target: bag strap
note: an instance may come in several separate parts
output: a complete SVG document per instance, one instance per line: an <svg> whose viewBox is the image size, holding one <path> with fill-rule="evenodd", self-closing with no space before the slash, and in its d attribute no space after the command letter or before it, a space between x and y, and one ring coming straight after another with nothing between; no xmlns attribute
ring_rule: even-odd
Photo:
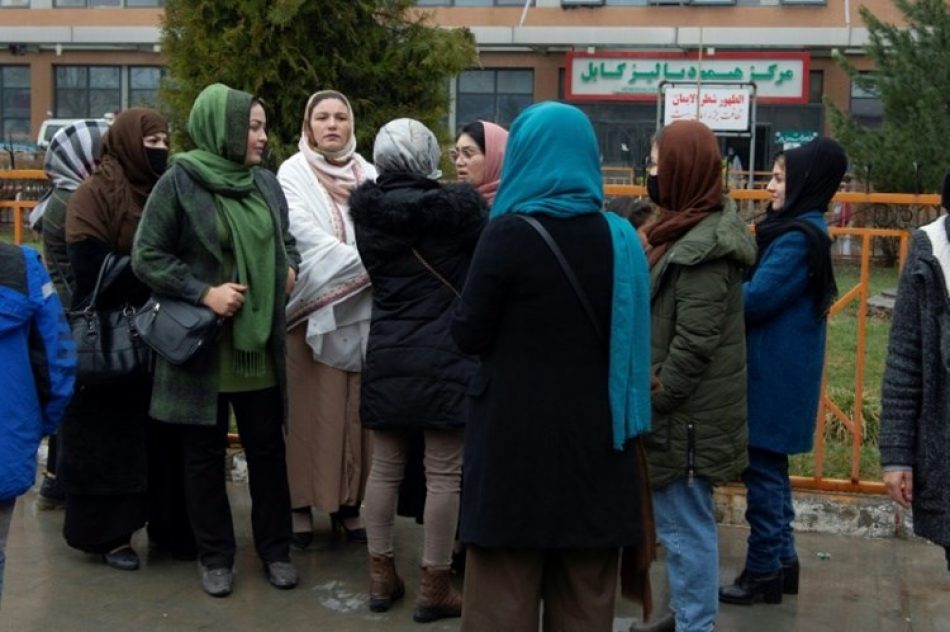
<svg viewBox="0 0 950 632"><path fill-rule="evenodd" d="M427 262L415 248L411 248L412 252L417 260L434 276L442 283L453 292L456 297L460 299L462 294L447 280Z"/></svg>
<svg viewBox="0 0 950 632"><path fill-rule="evenodd" d="M527 223L541 236L556 258L569 282L573 288L597 335L601 341L605 340L605 336L586 293L580 283L571 267L549 232L535 218L522 214L515 215Z"/></svg>
<svg viewBox="0 0 950 632"><path fill-rule="evenodd" d="M109 252L103 260L98 273L94 289L89 299L89 303L85 311L95 311L95 309L103 280L111 270L117 258L113 252Z"/></svg>

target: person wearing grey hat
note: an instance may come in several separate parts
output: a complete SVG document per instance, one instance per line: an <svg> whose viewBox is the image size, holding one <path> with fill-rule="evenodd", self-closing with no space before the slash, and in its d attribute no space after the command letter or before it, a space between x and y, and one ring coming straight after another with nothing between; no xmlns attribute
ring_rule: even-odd
<svg viewBox="0 0 950 632"><path fill-rule="evenodd" d="M476 359L459 351L449 332L450 314L457 303L474 248L487 218L486 200L470 184L439 184L441 151L435 135L419 121L402 118L387 123L376 135L373 158L379 174L375 182L365 182L351 194L350 206L359 254L373 286L372 316L361 388L360 414L363 426L373 432L373 453L364 506L370 566L370 610L382 613L404 594L404 584L397 574L394 558L393 528L399 489L404 476L411 433L424 433L426 492L420 584L412 617L419 623L461 615L462 597L451 585L451 560L459 512L463 435L468 384L476 368Z"/></svg>

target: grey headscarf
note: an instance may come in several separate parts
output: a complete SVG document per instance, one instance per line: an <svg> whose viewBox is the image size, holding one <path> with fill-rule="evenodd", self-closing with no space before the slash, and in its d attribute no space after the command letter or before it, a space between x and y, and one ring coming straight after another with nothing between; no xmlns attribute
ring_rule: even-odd
<svg viewBox="0 0 950 632"><path fill-rule="evenodd" d="M410 173L420 175L436 180L443 174L438 168L441 156L441 152L436 135L418 120L403 118L389 122L380 129L375 140L373 153L374 163L380 174L391 172Z"/></svg>

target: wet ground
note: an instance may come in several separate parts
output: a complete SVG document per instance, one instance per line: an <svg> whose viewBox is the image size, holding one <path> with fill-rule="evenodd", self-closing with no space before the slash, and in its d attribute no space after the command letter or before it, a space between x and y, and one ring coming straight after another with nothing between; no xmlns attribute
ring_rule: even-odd
<svg viewBox="0 0 950 632"><path fill-rule="evenodd" d="M68 548L61 537L62 511L36 511L33 491L19 499L7 549L7 565L0 617L0 630L20 632L153 631L254 631L259 630L341 632L445 632L458 630L458 620L419 625L410 620L422 530L409 520L400 520L397 533L397 564L408 586L407 600L381 616L367 610L366 550L359 544L331 543L328 519L318 519L319 547L293 554L302 579L296 590L279 592L268 584L250 543L247 487L241 483L230 487L239 547L234 594L224 599L214 599L202 593L195 563L176 561L149 551L143 533L137 533L132 543L142 556L143 566L138 572L115 572L96 558ZM801 593L775 606L722 606L717 629L726 632L950 632L950 578L942 549L922 542L887 539L873 539L805 533L798 536L802 573ZM731 580L741 566L747 532L743 528L721 527L720 536L722 581ZM639 610L633 605L619 600L614 630L625 631ZM662 562L654 570L660 600L664 599Z"/></svg>

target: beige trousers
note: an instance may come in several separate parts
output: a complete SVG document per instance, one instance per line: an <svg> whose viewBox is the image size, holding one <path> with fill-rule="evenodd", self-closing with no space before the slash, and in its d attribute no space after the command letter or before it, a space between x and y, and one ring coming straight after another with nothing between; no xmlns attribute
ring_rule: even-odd
<svg viewBox="0 0 950 632"><path fill-rule="evenodd" d="M298 326L287 335L287 361L289 412L289 426L286 441L288 475L292 508L315 507L327 513L336 512L342 506L359 507L363 499L371 454L371 441L368 431L363 430L359 419L360 374L336 369L312 360L312 352L305 339L306 326Z"/></svg>
<svg viewBox="0 0 950 632"><path fill-rule="evenodd" d="M463 429L426 431L424 462L427 490L424 512L424 538L422 566L438 570L449 569L458 520L462 461ZM370 554L392 556L394 552L394 525L399 489L406 466L408 438L406 434L398 432L375 431L373 435L372 465L366 491L364 517Z"/></svg>

